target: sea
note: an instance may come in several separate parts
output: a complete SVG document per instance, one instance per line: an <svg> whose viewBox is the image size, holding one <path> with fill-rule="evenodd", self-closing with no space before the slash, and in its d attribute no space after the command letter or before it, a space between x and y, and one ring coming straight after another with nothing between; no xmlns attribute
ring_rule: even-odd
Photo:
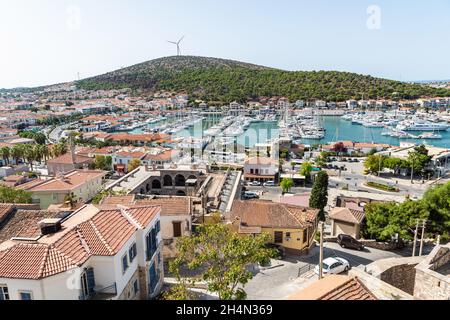
<svg viewBox="0 0 450 320"><path fill-rule="evenodd" d="M380 135L386 129L382 128L368 128L361 125L352 124L352 122L344 120L340 117L336 116L325 116L319 119L326 130L326 134L324 138L319 140L305 139L301 140L302 143L307 145L324 144L331 142L342 141L347 141L390 144L388 145L399 146L402 141L421 144L450 149L450 130L439 132L443 139L429 139L425 140L415 139L401 139ZM237 143L249 147L253 147L259 143L264 143L279 136L278 122L274 121L272 122L253 122L242 135L237 137ZM221 121L220 117L208 117L186 130L182 130L175 134L175 137L192 137L199 138L203 137L203 132ZM170 122L171 120L148 125L150 129ZM136 129L130 133L139 134L143 132L142 129ZM421 132L409 132L418 136Z"/></svg>

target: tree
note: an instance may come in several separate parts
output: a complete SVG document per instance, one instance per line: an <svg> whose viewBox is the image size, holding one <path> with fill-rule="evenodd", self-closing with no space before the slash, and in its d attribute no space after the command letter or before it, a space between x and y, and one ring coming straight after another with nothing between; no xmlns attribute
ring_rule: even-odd
<svg viewBox="0 0 450 320"><path fill-rule="evenodd" d="M128 172L134 171L136 169L141 166L141 161L138 159L132 159L128 164Z"/></svg>
<svg viewBox="0 0 450 320"><path fill-rule="evenodd" d="M334 143L332 150L333 151L339 154L345 153L343 154L347 153L347 149L344 144L343 142L339 142L335 144Z"/></svg>
<svg viewBox="0 0 450 320"><path fill-rule="evenodd" d="M320 210L319 215L320 220L325 221L325 214L324 209L328 202L328 191L329 179L328 174L324 171L320 171L317 175L312 190L309 204L311 208L315 208Z"/></svg>
<svg viewBox="0 0 450 320"><path fill-rule="evenodd" d="M313 168L312 164L309 162L306 162L302 163L299 173L300 175L305 176L306 180L309 181L310 181L311 175L311 171L312 173Z"/></svg>
<svg viewBox="0 0 450 320"><path fill-rule="evenodd" d="M386 156L382 155L369 155L365 161L364 164L366 174L379 174L385 167L385 162L387 158Z"/></svg>
<svg viewBox="0 0 450 320"><path fill-rule="evenodd" d="M0 202L5 203L14 203L27 204L32 203L32 198L31 193L23 190L16 190L13 188L6 186L0 186Z"/></svg>
<svg viewBox="0 0 450 320"><path fill-rule="evenodd" d="M263 264L268 262L275 254L275 250L265 247L269 240L268 233L256 236L242 236L232 231L229 226L221 224L201 225L197 229L198 233L192 236L179 238L177 242L178 255L170 264L169 269L171 273L175 274L179 281L179 285L174 295L168 294L167 299L185 298L188 284L182 280L181 268L186 267L190 270L202 271L198 278L190 280L192 286L198 279L207 283L208 291L218 293L220 300L242 300L246 298L246 292L239 286L244 286L253 278L253 274L246 268L250 265L259 263Z"/></svg>
<svg viewBox="0 0 450 320"><path fill-rule="evenodd" d="M14 158L16 164L18 164L20 159L22 159L24 154L23 149L20 145L14 145L11 150L11 154L12 158Z"/></svg>
<svg viewBox="0 0 450 320"><path fill-rule="evenodd" d="M413 178L414 173L418 173L423 177L425 170L426 166L428 165L431 160L431 156L428 156L428 151L425 146L421 145L421 146L416 147L415 146L414 151L410 151L408 154L408 162L410 163L410 167L412 171L411 174L411 178Z"/></svg>
<svg viewBox="0 0 450 320"><path fill-rule="evenodd" d="M69 205L71 209L74 207L77 202L76 196L72 193L68 194L67 194L64 199L64 203Z"/></svg>
<svg viewBox="0 0 450 320"><path fill-rule="evenodd" d="M9 163L9 159L11 155L11 150L10 148L5 146L0 149L0 153L3 160L6 165L10 164Z"/></svg>
<svg viewBox="0 0 450 320"><path fill-rule="evenodd" d="M421 201L425 211L428 213L428 231L437 235L440 234L443 240L450 240L450 183L445 184L437 186L432 188L427 191Z"/></svg>
<svg viewBox="0 0 450 320"><path fill-rule="evenodd" d="M287 178L283 178L280 184L280 185L283 191L283 193L286 193L290 191L294 185L294 183L293 179Z"/></svg>
<svg viewBox="0 0 450 320"><path fill-rule="evenodd" d="M383 241L391 240L394 235L398 234L401 239L410 240L414 237L414 229L417 219L427 219L427 234L436 236L441 235L442 241L450 240L450 183L429 189L421 200L417 201L408 200L402 204L390 203L372 203L365 207L366 215L366 226L363 231L364 237L369 237L376 240Z"/></svg>

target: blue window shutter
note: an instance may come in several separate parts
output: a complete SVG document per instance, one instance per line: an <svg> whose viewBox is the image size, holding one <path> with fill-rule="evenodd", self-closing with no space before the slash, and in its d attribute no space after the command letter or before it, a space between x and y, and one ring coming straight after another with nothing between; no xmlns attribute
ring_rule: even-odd
<svg viewBox="0 0 450 320"><path fill-rule="evenodd" d="M94 269L92 268L88 268L86 271L88 286L88 290L90 294L93 294L94 292L95 282Z"/></svg>
<svg viewBox="0 0 450 320"><path fill-rule="evenodd" d="M160 231L160 220L158 220L156 224L156 232L159 233Z"/></svg>

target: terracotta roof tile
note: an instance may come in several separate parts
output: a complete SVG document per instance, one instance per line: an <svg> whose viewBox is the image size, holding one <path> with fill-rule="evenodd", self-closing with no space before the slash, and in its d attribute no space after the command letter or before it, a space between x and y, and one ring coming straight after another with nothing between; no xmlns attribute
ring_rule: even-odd
<svg viewBox="0 0 450 320"><path fill-rule="evenodd" d="M365 217L365 213L363 211L355 210L347 208L335 207L337 208L333 208L329 215L330 218L337 220L348 222L350 223L361 224Z"/></svg>
<svg viewBox="0 0 450 320"><path fill-rule="evenodd" d="M0 250L0 277L9 278L32 279L39 279L60 273L84 264L92 255L105 256L112 256L116 254L137 230L137 226L130 221L130 217L143 227L147 227L160 211L160 207L150 206L142 206L125 209L100 210L93 206L87 206L70 218L62 223L62 229L59 233L43 237L37 241L26 243L18 241L11 241ZM38 223L34 220L30 223L34 226Z"/></svg>
<svg viewBox="0 0 450 320"><path fill-rule="evenodd" d="M378 300L358 279L346 276L336 275L328 275L321 280L315 282L311 285L288 297L288 300Z"/></svg>
<svg viewBox="0 0 450 320"><path fill-rule="evenodd" d="M161 206L161 216L178 215L190 215L191 211L191 202L190 198L186 197L168 197L166 198L158 198L141 200L137 201L137 204L142 205L154 205Z"/></svg>
<svg viewBox="0 0 450 320"><path fill-rule="evenodd" d="M281 203L277 203L266 201L236 201L230 214L232 221L238 218L243 225L253 227L268 227L291 228L308 228L314 224L320 210Z"/></svg>

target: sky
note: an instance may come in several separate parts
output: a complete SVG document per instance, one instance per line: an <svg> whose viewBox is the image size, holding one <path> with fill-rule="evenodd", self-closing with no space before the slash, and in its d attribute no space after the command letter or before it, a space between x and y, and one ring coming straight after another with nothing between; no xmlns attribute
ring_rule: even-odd
<svg viewBox="0 0 450 320"><path fill-rule="evenodd" d="M226 58L289 70L333 70L354 72L403 81L450 79L450 0L413 1L409 0L276 0L74 0L0 0L0 88L24 87L44 85L76 80L79 72L81 79L160 57L176 55L176 47L166 41L186 37L181 45L182 54Z"/></svg>

